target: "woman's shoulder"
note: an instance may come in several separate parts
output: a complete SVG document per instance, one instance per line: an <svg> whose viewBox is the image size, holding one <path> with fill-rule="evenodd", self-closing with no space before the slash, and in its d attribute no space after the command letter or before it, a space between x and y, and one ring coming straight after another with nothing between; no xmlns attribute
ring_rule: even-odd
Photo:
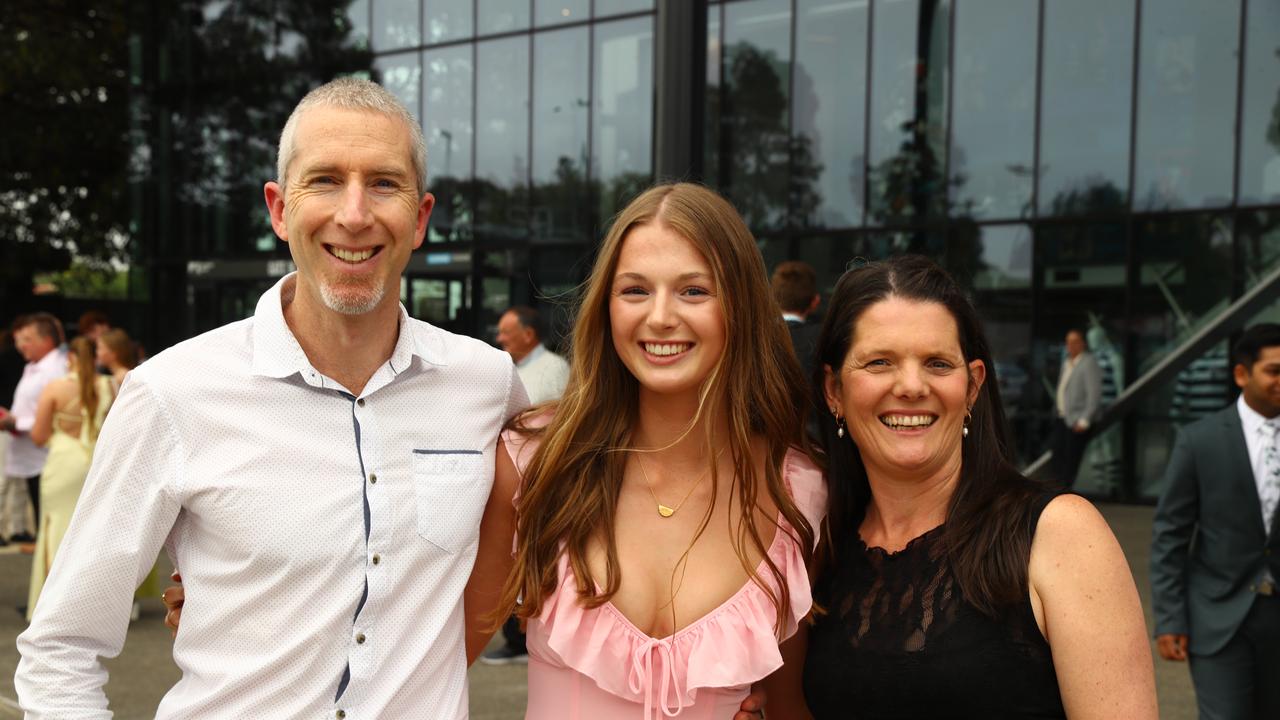
<svg viewBox="0 0 1280 720"><path fill-rule="evenodd" d="M793 501L814 529L816 533L826 515L828 494L827 483L825 473L809 454L799 448L790 447L783 458L782 475Z"/></svg>
<svg viewBox="0 0 1280 720"><path fill-rule="evenodd" d="M515 416L499 436L517 469L522 476L525 468L541 443L542 434L554 416L554 407L541 406Z"/></svg>

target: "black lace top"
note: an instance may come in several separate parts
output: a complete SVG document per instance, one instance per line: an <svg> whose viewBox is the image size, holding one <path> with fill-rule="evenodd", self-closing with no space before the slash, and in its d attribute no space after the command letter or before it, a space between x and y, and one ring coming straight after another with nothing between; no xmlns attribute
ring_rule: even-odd
<svg viewBox="0 0 1280 720"><path fill-rule="evenodd" d="M945 560L930 557L942 530L938 527L911 541L903 550L893 553L867 546L855 535L839 554L841 560L822 575L814 589L814 599L827 610L810 630L804 674L804 694L814 718L1065 718L1049 646L1038 629L1029 600L1009 610L1005 617L993 620L967 603ZM1037 501L1031 516L1031 533L1043 508L1053 495Z"/></svg>

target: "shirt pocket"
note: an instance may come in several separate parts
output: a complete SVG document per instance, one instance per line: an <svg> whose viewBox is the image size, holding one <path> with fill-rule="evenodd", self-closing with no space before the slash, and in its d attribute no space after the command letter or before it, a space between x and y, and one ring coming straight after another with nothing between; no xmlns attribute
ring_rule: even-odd
<svg viewBox="0 0 1280 720"><path fill-rule="evenodd" d="M417 529L420 536L437 547L451 553L456 553L465 549L478 539L480 521L492 486L492 467L486 464L484 454L477 450L427 450L415 449L413 453L412 471L417 507Z"/></svg>

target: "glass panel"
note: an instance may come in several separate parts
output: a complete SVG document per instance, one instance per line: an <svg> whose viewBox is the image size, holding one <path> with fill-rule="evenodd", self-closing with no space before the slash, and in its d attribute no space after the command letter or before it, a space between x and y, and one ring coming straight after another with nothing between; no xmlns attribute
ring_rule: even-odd
<svg viewBox="0 0 1280 720"><path fill-rule="evenodd" d="M705 115L704 154L704 180L710 188L719 188L721 175L727 173L726 169L721 167L721 149L722 101L723 93L721 79L723 58L721 36L723 9L721 5L710 5L708 9L707 54L707 85Z"/></svg>
<svg viewBox="0 0 1280 720"><path fill-rule="evenodd" d="M365 49L369 48L370 10L370 0L355 0L346 8L345 15L349 25L348 43L352 48Z"/></svg>
<svg viewBox="0 0 1280 720"><path fill-rule="evenodd" d="M801 227L848 227L862 224L865 186L865 110L866 40L868 32L867 3L844 0L800 0L797 11L795 84L793 102L793 221Z"/></svg>
<svg viewBox="0 0 1280 720"><path fill-rule="evenodd" d="M416 120L421 118L419 99L421 80L420 54L416 51L375 57L374 62L374 79L398 97Z"/></svg>
<svg viewBox="0 0 1280 720"><path fill-rule="evenodd" d="M720 179L721 189L734 203L752 229L756 231L780 226L784 221L788 197L788 99L790 92L790 0L747 0L726 5L724 9L724 77L721 151L727 155L720 161L728 167Z"/></svg>
<svg viewBox="0 0 1280 720"><path fill-rule="evenodd" d="M622 13L653 10L655 0L594 0L594 13L596 17L603 17Z"/></svg>
<svg viewBox="0 0 1280 720"><path fill-rule="evenodd" d="M1037 5L1023 0L968 0L957 5L955 17L955 66L952 144L949 165L952 194L951 213L982 218L1030 217L1034 158Z"/></svg>
<svg viewBox="0 0 1280 720"><path fill-rule="evenodd" d="M1280 267L1280 211L1243 212L1238 218L1236 227L1241 256L1240 265L1243 271L1243 286L1246 291L1254 286L1265 277Z"/></svg>
<svg viewBox="0 0 1280 720"><path fill-rule="evenodd" d="M653 64L653 18L641 18L595 25L593 60L594 74L592 128L592 178L600 193L598 215L601 225L652 181Z"/></svg>
<svg viewBox="0 0 1280 720"><path fill-rule="evenodd" d="M452 332L458 332L465 322L470 303L469 277L444 279L425 278L412 278L410 284L411 316Z"/></svg>
<svg viewBox="0 0 1280 720"><path fill-rule="evenodd" d="M557 31L540 33L534 36L534 67L532 173L533 230L540 240L561 239L588 239L587 205L581 201L587 196L589 48L588 28L584 26Z"/></svg>
<svg viewBox="0 0 1280 720"><path fill-rule="evenodd" d="M945 170L949 15L950 5L946 0L885 0L876 3L873 15L869 167L868 219L880 225L943 215L946 203Z"/></svg>
<svg viewBox="0 0 1280 720"><path fill-rule="evenodd" d="M534 21L537 27L587 20L589 7L589 0L535 0Z"/></svg>
<svg viewBox="0 0 1280 720"><path fill-rule="evenodd" d="M1209 320L1214 318L1230 303L1229 290L1232 284L1233 246L1230 217L1207 214L1194 214L1165 218L1144 219L1135 229L1135 253L1141 260L1138 284L1133 290L1134 316L1131 323L1135 337L1139 374L1147 370Z"/></svg>
<svg viewBox="0 0 1280 720"><path fill-rule="evenodd" d="M473 109L472 86L473 79L472 46L464 45L423 52L424 131L428 149L428 185L437 200L428 227L428 242L469 240L473 211L469 182L472 176Z"/></svg>
<svg viewBox="0 0 1280 720"><path fill-rule="evenodd" d="M473 33L473 11L474 3L470 0L425 0L423 11L424 36L427 43L436 43L471 37Z"/></svg>
<svg viewBox="0 0 1280 720"><path fill-rule="evenodd" d="M373 50L383 51L415 46L421 42L418 0L371 0L373 9Z"/></svg>
<svg viewBox="0 0 1280 720"><path fill-rule="evenodd" d="M529 39L528 35L477 43L476 153L477 209L476 233L494 237L524 237L527 233L527 215L529 116L529 75L523 70L529 64Z"/></svg>
<svg viewBox="0 0 1280 720"><path fill-rule="evenodd" d="M479 35L514 31L528 28L530 19L529 15L530 7L529 0L478 0L478 8L477 21ZM526 66L522 64L511 68Z"/></svg>
<svg viewBox="0 0 1280 720"><path fill-rule="evenodd" d="M995 366L993 370L1010 427L1014 434L1014 448L1021 448L1019 438L1023 413L1034 413L1029 404L1030 385L1031 281L1033 254L1032 234L1028 226L1020 224L976 227L971 231L962 224L949 244L961 252L947 261L949 269L961 282L970 276L974 300L986 332ZM1025 463L1035 459L1023 456L1019 459Z"/></svg>
<svg viewBox="0 0 1280 720"><path fill-rule="evenodd" d="M1240 161L1240 203L1245 204L1280 203L1280 3L1270 0L1252 0L1247 7L1247 19Z"/></svg>
<svg viewBox="0 0 1280 720"><path fill-rule="evenodd" d="M1035 311L1034 332L1027 362L1028 380L1019 403L1015 434L1019 457L1029 464L1051 447L1052 429L1057 420L1056 389L1066 355L1065 336L1070 329L1080 329L1102 370L1102 407L1112 403L1125 386L1127 376L1124 361L1127 245L1124 224L1099 224L1044 227L1037 232L1035 275L1041 288ZM1120 427L1094 438L1086 448L1074 486L1079 491L1109 496L1119 492L1123 466Z"/></svg>
<svg viewBox="0 0 1280 720"><path fill-rule="evenodd" d="M1148 0L1143 6L1140 47L1138 117L1134 203L1137 209L1151 210L1187 207L1223 206L1231 202L1239 38L1240 0L1205 3L1195 0Z"/></svg>
<svg viewBox="0 0 1280 720"><path fill-rule="evenodd" d="M1120 209L1127 203L1135 6L1132 0L1056 0L1045 3L1043 56L1040 167L1038 208L1040 215L1081 215Z"/></svg>
<svg viewBox="0 0 1280 720"><path fill-rule="evenodd" d="M798 243L797 259L805 261L814 267L820 291L824 298L829 295L840 276L848 269L858 264L906 253L917 253L940 259L947 243L945 234L922 232L876 232L842 234L800 239Z"/></svg>

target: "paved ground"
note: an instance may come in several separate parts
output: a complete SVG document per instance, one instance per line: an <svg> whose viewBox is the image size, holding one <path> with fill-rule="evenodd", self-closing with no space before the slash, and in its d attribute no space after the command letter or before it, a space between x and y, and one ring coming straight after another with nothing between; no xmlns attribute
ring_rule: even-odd
<svg viewBox="0 0 1280 720"><path fill-rule="evenodd" d="M169 658L170 639L162 623L162 607L158 599L145 603L141 620L131 627L122 656L107 662L110 678L106 690L118 718L132 720L152 717L161 696L178 675ZM31 557L15 553L14 548L2 548L0 554L0 635L4 639L0 652L0 718L22 717L17 710L12 678L18 660L13 640L25 627L24 619L12 608L26 602ZM523 666L494 667L478 666L471 669L471 697L472 717L476 720L518 720L523 717L525 679ZM1136 578L1150 622L1147 568L1151 507L1103 506L1103 510L1125 549ZM1156 661L1161 717L1167 720L1193 720L1194 701L1186 665Z"/></svg>

